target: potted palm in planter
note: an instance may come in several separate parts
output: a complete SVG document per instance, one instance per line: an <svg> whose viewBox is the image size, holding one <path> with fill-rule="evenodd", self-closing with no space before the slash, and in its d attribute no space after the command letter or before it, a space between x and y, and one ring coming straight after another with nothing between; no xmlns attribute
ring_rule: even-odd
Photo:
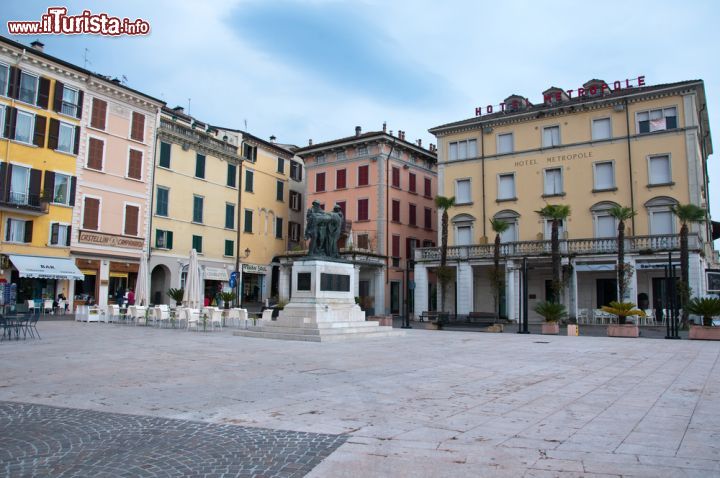
<svg viewBox="0 0 720 478"><path fill-rule="evenodd" d="M224 304L224 309L229 309L232 301L234 300L236 296L234 292L220 292L220 297Z"/></svg>
<svg viewBox="0 0 720 478"><path fill-rule="evenodd" d="M180 289L172 288L167 291L167 295L173 299L176 303L177 306L181 306L183 298L184 294L184 289L178 288Z"/></svg>
<svg viewBox="0 0 720 478"><path fill-rule="evenodd" d="M634 303L628 302L620 302L612 301L609 305L601 307L601 310L616 316L618 319L618 324L609 324L607 331L608 336L613 337L639 337L639 328L637 324L627 324L627 317L634 316L645 316L644 311L638 309Z"/></svg>
<svg viewBox="0 0 720 478"><path fill-rule="evenodd" d="M720 327L714 327L712 317L720 315L720 299L716 298L696 298L689 301L686 307L687 312L696 315L702 316L703 320L703 325L694 325L690 326L689 338L696 340L720 340Z"/></svg>
<svg viewBox="0 0 720 478"><path fill-rule="evenodd" d="M566 307L562 304L549 301L539 302L534 308L534 311L540 315L545 319L545 323L542 326L542 334L547 335L559 335L559 322L567 316L567 312Z"/></svg>

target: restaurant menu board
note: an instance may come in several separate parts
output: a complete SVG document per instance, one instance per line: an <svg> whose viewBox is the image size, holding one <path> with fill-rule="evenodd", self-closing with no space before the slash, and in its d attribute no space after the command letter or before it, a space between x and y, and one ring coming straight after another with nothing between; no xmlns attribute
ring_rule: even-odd
<svg viewBox="0 0 720 478"><path fill-rule="evenodd" d="M0 283L0 306L10 305L14 305L16 301L17 291L17 284Z"/></svg>

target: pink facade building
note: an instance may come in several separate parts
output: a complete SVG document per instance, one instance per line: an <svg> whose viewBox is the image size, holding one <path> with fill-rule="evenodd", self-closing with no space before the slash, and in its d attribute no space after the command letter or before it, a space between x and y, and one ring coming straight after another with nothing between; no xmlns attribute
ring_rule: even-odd
<svg viewBox="0 0 720 478"><path fill-rule="evenodd" d="M420 140L415 143L405 140L405 132L399 131L397 136L387 131L384 124L382 131L362 133L360 127L356 127L355 135L301 148L295 152L304 159L307 173L307 208L316 200L327 211L338 205L343 211L346 221L340 245L343 257L354 262L358 277L356 294L368 315L403 315L406 304L411 315L415 308L412 302L412 268L409 261L413 256L414 247L434 247L437 234L437 214L434 201L437 189L436 148L424 149ZM421 304L417 310L428 310L428 304Z"/></svg>

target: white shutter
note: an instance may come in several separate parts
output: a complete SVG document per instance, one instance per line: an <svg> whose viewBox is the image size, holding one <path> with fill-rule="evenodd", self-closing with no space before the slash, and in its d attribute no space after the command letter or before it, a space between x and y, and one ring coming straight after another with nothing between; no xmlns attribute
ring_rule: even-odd
<svg viewBox="0 0 720 478"><path fill-rule="evenodd" d="M456 245L460 246L463 245L471 245L472 241L471 226L457 226L457 232Z"/></svg>
<svg viewBox="0 0 720 478"><path fill-rule="evenodd" d="M501 242L504 243L509 242L513 242L517 241L517 226L516 222L507 222L508 227L501 235Z"/></svg>
<svg viewBox="0 0 720 478"><path fill-rule="evenodd" d="M546 219L545 222L545 240L551 240L552 236L552 220ZM558 237L560 240L564 239L564 223L560 219L558 227Z"/></svg>
<svg viewBox="0 0 720 478"><path fill-rule="evenodd" d="M458 159L458 144L456 143L450 143L449 146L449 161L453 161Z"/></svg>
<svg viewBox="0 0 720 478"><path fill-rule="evenodd" d="M670 170L669 157L667 156L650 157L650 184L662 184L670 182Z"/></svg>
<svg viewBox="0 0 720 478"><path fill-rule="evenodd" d="M467 142L465 141L459 141L458 146L457 159L465 159L468 157L467 154Z"/></svg>
<svg viewBox="0 0 720 478"><path fill-rule="evenodd" d="M457 202L459 204L471 202L471 195L470 180L458 180L456 183L456 190L455 194Z"/></svg>
<svg viewBox="0 0 720 478"><path fill-rule="evenodd" d="M545 175L545 179L544 194L547 195L562 194L562 176L560 168L555 168L553 169L549 169L544 171Z"/></svg>
<svg viewBox="0 0 720 478"><path fill-rule="evenodd" d="M611 137L611 123L609 118L599 119L593 120L592 129L592 136L593 140L597 140L608 139Z"/></svg>
<svg viewBox="0 0 720 478"><path fill-rule="evenodd" d="M549 127L543 129L543 146L546 147L556 146L560 144L559 129L558 125L557 126Z"/></svg>
<svg viewBox="0 0 720 478"><path fill-rule="evenodd" d="M499 175L499 184L498 199L508 199L515 198L514 175L511 174Z"/></svg>
<svg viewBox="0 0 720 478"><path fill-rule="evenodd" d="M597 215L596 218L596 237L601 238L611 237L615 237L616 233L615 218L609 215Z"/></svg>
<svg viewBox="0 0 720 478"><path fill-rule="evenodd" d="M474 158L478 156L477 149L477 140L472 139L474 140L468 140L468 149L467 153L469 158Z"/></svg>
<svg viewBox="0 0 720 478"><path fill-rule="evenodd" d="M650 229L652 235L671 234L673 233L673 215L671 211L659 211L651 213L651 225Z"/></svg>
<svg viewBox="0 0 720 478"><path fill-rule="evenodd" d="M511 132L506 134L502 134L498 135L498 154L508 153L513 152L513 136Z"/></svg>
<svg viewBox="0 0 720 478"><path fill-rule="evenodd" d="M603 162L601 163L596 163L594 171L595 175L595 190L609 189L614 187L614 179L613 162Z"/></svg>

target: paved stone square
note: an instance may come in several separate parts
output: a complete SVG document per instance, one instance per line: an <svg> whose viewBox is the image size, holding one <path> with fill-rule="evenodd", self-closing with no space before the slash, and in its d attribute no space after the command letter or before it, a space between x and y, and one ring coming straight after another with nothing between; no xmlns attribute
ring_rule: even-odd
<svg viewBox="0 0 720 478"><path fill-rule="evenodd" d="M105 324L39 323L42 340L0 343L0 395L21 417L24 404L46 404L76 413L102 412L145 417L150 420L174 419L182 429L187 420L218 426L239 425L238 429L259 428L270 436L294 431L321 435L329 452L336 443L341 445L307 474L312 477L421 476L435 477L498 476L560 477L573 476L720 476L720 370L718 366L720 343L704 342L525 335L412 330L402 337L330 343L291 342L235 337L229 331L203 333ZM171 454L174 439L157 449L158 464ZM253 459L241 452L233 456L239 467ZM109 452L95 464L118 462L118 456ZM0 471L8 464L3 457Z"/></svg>

